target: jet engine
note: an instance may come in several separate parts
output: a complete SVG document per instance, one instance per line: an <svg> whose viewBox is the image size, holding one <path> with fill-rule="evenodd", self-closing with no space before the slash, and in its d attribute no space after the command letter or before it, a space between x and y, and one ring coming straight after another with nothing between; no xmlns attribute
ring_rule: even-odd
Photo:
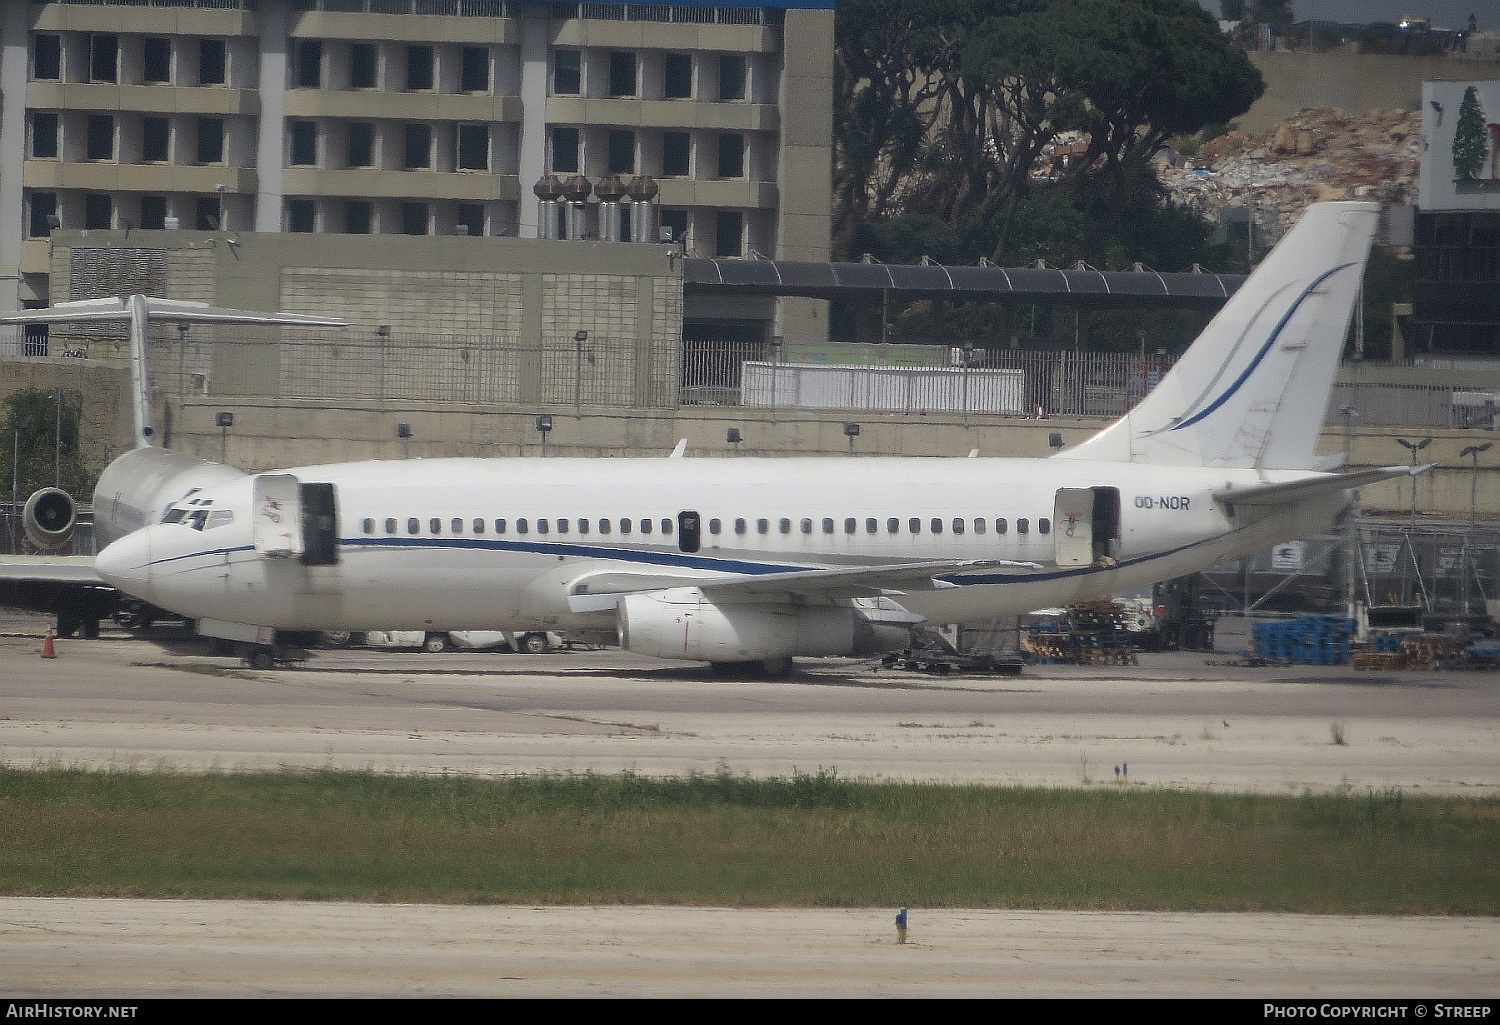
<svg viewBox="0 0 1500 1025"><path fill-rule="evenodd" d="M22 515L25 534L36 547L44 551L52 551L63 547L72 537L76 524L76 503L68 493L55 487L48 487L34 492L25 504Z"/></svg>
<svg viewBox="0 0 1500 1025"><path fill-rule="evenodd" d="M804 606L764 603L719 604L707 599L698 588L682 588L656 592L631 594L619 601L617 622L619 645L626 650L655 657L729 663L778 660L798 656L836 656L879 653L906 645L911 624L921 619L903 610L844 606Z"/></svg>

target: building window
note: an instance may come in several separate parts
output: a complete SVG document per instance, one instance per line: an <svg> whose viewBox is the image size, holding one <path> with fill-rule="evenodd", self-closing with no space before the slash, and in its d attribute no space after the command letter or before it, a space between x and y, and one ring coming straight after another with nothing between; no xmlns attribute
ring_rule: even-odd
<svg viewBox="0 0 1500 1025"><path fill-rule="evenodd" d="M662 173L664 177L682 177L690 175L690 136L688 132L668 131L663 133L662 162Z"/></svg>
<svg viewBox="0 0 1500 1025"><path fill-rule="evenodd" d="M200 196L195 199L194 206L194 218L193 223L195 230L206 231L218 230L220 203L217 197L206 197Z"/></svg>
<svg viewBox="0 0 1500 1025"><path fill-rule="evenodd" d="M568 174L577 173L579 169L579 150L580 134L578 128L570 126L554 126L551 131L552 138L551 155L551 172Z"/></svg>
<svg viewBox="0 0 1500 1025"><path fill-rule="evenodd" d="M350 87L354 89L374 89L377 83L378 49L374 43L353 43L349 49L349 61Z"/></svg>
<svg viewBox="0 0 1500 1025"><path fill-rule="evenodd" d="M310 199L288 199L286 203L287 219L287 231L294 233L313 233L316 229L316 213L315 202Z"/></svg>
<svg viewBox="0 0 1500 1025"><path fill-rule="evenodd" d="M612 174L634 173L636 165L635 156L635 133L628 130L609 130L608 135L608 149L607 172Z"/></svg>
<svg viewBox="0 0 1500 1025"><path fill-rule="evenodd" d="M489 143L488 126L484 124L459 124L456 130L457 167L462 170L489 170Z"/></svg>
<svg viewBox="0 0 1500 1025"><path fill-rule="evenodd" d="M114 206L112 197L107 194L87 194L85 198L85 221L84 228L92 230L107 230L113 227L113 218Z"/></svg>
<svg viewBox="0 0 1500 1025"><path fill-rule="evenodd" d="M157 196L147 195L140 198L140 227L145 230L164 230L167 211L167 205L165 196Z"/></svg>
<svg viewBox="0 0 1500 1025"><path fill-rule="evenodd" d="M201 164L211 164L222 163L224 159L224 121L218 118L199 118L197 124L197 162Z"/></svg>
<svg viewBox="0 0 1500 1025"><path fill-rule="evenodd" d="M659 223L660 241L684 243L687 239L688 231L687 211L678 209L660 211Z"/></svg>
<svg viewBox="0 0 1500 1025"><path fill-rule="evenodd" d="M118 81L118 36L111 34L92 34L90 38L90 81L113 83Z"/></svg>
<svg viewBox="0 0 1500 1025"><path fill-rule="evenodd" d="M355 122L347 125L347 153L346 162L348 167L369 167L373 165L374 129L372 124Z"/></svg>
<svg viewBox="0 0 1500 1025"><path fill-rule="evenodd" d="M609 86L608 95L612 97L627 97L636 95L637 87L637 64L636 55L629 51L611 51L609 57Z"/></svg>
<svg viewBox="0 0 1500 1025"><path fill-rule="evenodd" d="M312 166L317 164L317 143L318 137L316 123L311 121L291 121L290 126L291 143L290 148L290 163L295 166Z"/></svg>
<svg viewBox="0 0 1500 1025"><path fill-rule="evenodd" d="M90 160L110 160L114 158L114 117L107 115L89 115L87 122L86 158Z"/></svg>
<svg viewBox="0 0 1500 1025"><path fill-rule="evenodd" d="M33 192L30 197L29 210L29 227L28 236L34 238L45 238L49 236L57 215L57 194L50 192Z"/></svg>
<svg viewBox="0 0 1500 1025"><path fill-rule="evenodd" d="M426 45L408 45L407 50L406 73L406 90L411 91L427 91L433 89L434 59L433 47Z"/></svg>
<svg viewBox="0 0 1500 1025"><path fill-rule="evenodd" d="M722 133L718 139L718 178L744 178L744 136L732 133Z"/></svg>
<svg viewBox="0 0 1500 1025"><path fill-rule="evenodd" d="M34 111L32 115L31 138L31 154L32 158L49 159L58 157L58 116L55 112L41 111Z"/></svg>
<svg viewBox="0 0 1500 1025"><path fill-rule="evenodd" d="M574 50L559 50L554 52L553 61L553 93L563 95L576 95L581 93L581 52Z"/></svg>
<svg viewBox="0 0 1500 1025"><path fill-rule="evenodd" d="M681 99L692 98L692 57L688 54L668 53L664 55L663 74L663 97L669 99Z"/></svg>
<svg viewBox="0 0 1500 1025"><path fill-rule="evenodd" d="M149 37L143 40L143 81L148 84L162 84L171 82L171 39L156 37Z"/></svg>
<svg viewBox="0 0 1500 1025"><path fill-rule="evenodd" d="M482 236L484 232L484 208L482 204L474 203L460 203L457 207L457 212L455 220L455 229L458 234L472 236Z"/></svg>
<svg viewBox="0 0 1500 1025"><path fill-rule="evenodd" d="M404 128L404 169L424 169L431 166L431 127L424 124L406 124Z"/></svg>
<svg viewBox="0 0 1500 1025"><path fill-rule="evenodd" d="M736 211L719 211L716 216L716 232L715 255L721 257L739 257L743 255L743 214Z"/></svg>
<svg viewBox="0 0 1500 1025"><path fill-rule="evenodd" d="M61 58L60 37L52 34L37 34L33 41L33 60L32 75L35 80L48 81L60 80L61 74Z"/></svg>
<svg viewBox="0 0 1500 1025"><path fill-rule="evenodd" d="M363 200L352 200L345 203L345 234L371 234L373 223L373 203Z"/></svg>
<svg viewBox="0 0 1500 1025"><path fill-rule="evenodd" d="M322 83L322 42L318 40L297 40L294 45L293 60L293 88L320 88Z"/></svg>
<svg viewBox="0 0 1500 1025"><path fill-rule="evenodd" d="M170 123L167 117L147 116L142 119L142 152L141 157L143 162L165 162L169 161Z"/></svg>
<svg viewBox="0 0 1500 1025"><path fill-rule="evenodd" d="M409 235L428 235L428 206L424 203L409 202L402 204L402 233Z"/></svg>
<svg viewBox="0 0 1500 1025"><path fill-rule="evenodd" d="M746 58L740 54L722 54L719 63L719 100L743 100L746 96Z"/></svg>
<svg viewBox="0 0 1500 1025"><path fill-rule="evenodd" d="M199 85L224 85L227 79L227 52L225 40L216 39L202 39L199 44Z"/></svg>
<svg viewBox="0 0 1500 1025"><path fill-rule="evenodd" d="M489 70L489 51L483 47L463 47L461 61L460 87L463 92L479 93L488 92L490 87Z"/></svg>

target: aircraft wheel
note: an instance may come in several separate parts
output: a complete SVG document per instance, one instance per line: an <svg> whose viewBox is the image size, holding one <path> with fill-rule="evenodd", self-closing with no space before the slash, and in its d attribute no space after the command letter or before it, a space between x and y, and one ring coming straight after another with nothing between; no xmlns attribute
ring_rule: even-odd
<svg viewBox="0 0 1500 1025"><path fill-rule="evenodd" d="M792 669L792 659L787 657L762 660L760 664L760 675L767 679L782 679L789 675Z"/></svg>
<svg viewBox="0 0 1500 1025"><path fill-rule="evenodd" d="M424 651L431 653L438 653L447 650L450 645L449 639L446 634L440 633L431 633L426 635L423 646Z"/></svg>
<svg viewBox="0 0 1500 1025"><path fill-rule="evenodd" d="M64 638L73 636L82 626L82 619L76 615L59 613L57 620L57 637Z"/></svg>
<svg viewBox="0 0 1500 1025"><path fill-rule="evenodd" d="M98 639L99 635L100 621L97 619L89 618L82 621L81 628L82 636L86 639Z"/></svg>
<svg viewBox="0 0 1500 1025"><path fill-rule="evenodd" d="M352 640L352 634L348 631L326 631L321 634L321 641L324 646L335 648L340 648L349 646Z"/></svg>
<svg viewBox="0 0 1500 1025"><path fill-rule="evenodd" d="M546 634L533 632L523 635L520 641L521 650L529 654L539 654L547 652L550 647Z"/></svg>

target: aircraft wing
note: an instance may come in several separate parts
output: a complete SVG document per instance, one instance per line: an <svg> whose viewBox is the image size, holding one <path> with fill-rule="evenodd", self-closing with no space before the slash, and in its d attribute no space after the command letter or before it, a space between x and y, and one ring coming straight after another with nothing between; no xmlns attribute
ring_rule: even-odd
<svg viewBox="0 0 1500 1025"><path fill-rule="evenodd" d="M1382 480L1403 476L1411 476L1429 469L1433 464L1415 468L1407 466L1391 466L1309 477L1288 482L1260 484L1243 487L1221 489L1213 494L1214 500L1227 505L1258 506L1274 506L1294 503L1322 494L1349 490Z"/></svg>
<svg viewBox="0 0 1500 1025"><path fill-rule="evenodd" d="M913 563L852 567L822 567L787 569L769 572L704 575L672 571L624 573L608 571L582 575L570 584L569 605L573 612L598 612L613 609L622 597L631 593L664 590L676 587L697 587L714 599L795 595L806 598L829 600L884 596L957 585L938 578L980 570L1041 568L1036 563L1001 560L931 560Z"/></svg>
<svg viewBox="0 0 1500 1025"><path fill-rule="evenodd" d="M113 611L119 593L101 579L94 567L94 559L90 556L27 555L0 555L0 605L48 613L74 613L81 617L97 619L108 617Z"/></svg>

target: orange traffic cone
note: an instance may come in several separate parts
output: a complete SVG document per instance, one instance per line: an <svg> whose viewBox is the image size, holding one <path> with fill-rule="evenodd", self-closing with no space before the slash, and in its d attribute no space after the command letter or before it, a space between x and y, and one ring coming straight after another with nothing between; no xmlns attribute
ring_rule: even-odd
<svg viewBox="0 0 1500 1025"><path fill-rule="evenodd" d="M53 631L49 628L45 637L41 657L45 659L51 659L56 658Z"/></svg>

